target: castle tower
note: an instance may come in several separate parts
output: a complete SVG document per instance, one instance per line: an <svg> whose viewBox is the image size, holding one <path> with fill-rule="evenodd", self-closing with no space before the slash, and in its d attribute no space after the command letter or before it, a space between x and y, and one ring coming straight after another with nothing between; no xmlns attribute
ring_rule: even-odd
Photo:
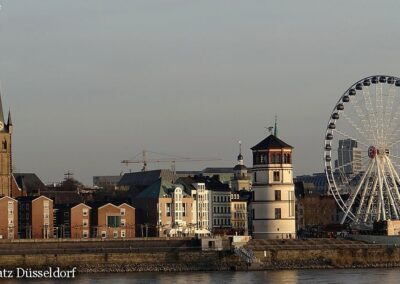
<svg viewBox="0 0 400 284"><path fill-rule="evenodd" d="M3 108L0 94L0 196L11 196L12 168L12 142L11 137L13 129L13 125L11 117L11 113L9 112L7 124L4 119Z"/></svg>
<svg viewBox="0 0 400 284"><path fill-rule="evenodd" d="M250 179L248 175L248 170L244 163L243 157L241 149L241 141L239 141L239 154L237 158L237 164L233 169L234 173L234 177L231 181L232 191L236 192L241 190L245 190L249 191L251 187Z"/></svg>
<svg viewBox="0 0 400 284"><path fill-rule="evenodd" d="M276 239L296 238L295 215L295 200L293 178L292 153L293 147L280 140L275 135L271 135L250 149L253 151L253 185L252 187L254 195L251 202L252 222L253 237L256 239Z"/></svg>

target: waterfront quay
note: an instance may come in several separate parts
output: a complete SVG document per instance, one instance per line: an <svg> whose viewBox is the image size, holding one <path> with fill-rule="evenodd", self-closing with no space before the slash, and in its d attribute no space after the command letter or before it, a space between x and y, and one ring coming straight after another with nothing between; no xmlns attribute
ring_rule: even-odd
<svg viewBox="0 0 400 284"><path fill-rule="evenodd" d="M341 239L252 240L242 247L235 247L228 238L223 239L222 248L212 249L202 246L200 241L187 238L166 239L160 238L136 238L123 240L106 240L90 239L82 241L74 240L24 240L0 241L0 262L3 268L25 267L41 269L49 267L71 268L76 266L78 273L107 272L169 271L231 271L294 269L321 268L358 268L381 267L400 267L400 248L395 245L381 244L373 244L360 241Z"/></svg>

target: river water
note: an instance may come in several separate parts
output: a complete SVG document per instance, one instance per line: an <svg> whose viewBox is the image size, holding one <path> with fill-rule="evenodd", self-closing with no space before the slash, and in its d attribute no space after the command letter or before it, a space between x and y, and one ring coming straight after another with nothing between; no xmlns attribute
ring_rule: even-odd
<svg viewBox="0 0 400 284"><path fill-rule="evenodd" d="M381 284L400 283L400 269L339 269L317 270L301 270L267 271L237 272L187 272L177 273L171 272L159 273L124 273L102 274L80 274L74 281L62 280L44 280L28 281L25 279L4 281L4 283L69 283L69 282L87 284L97 283L102 284L139 283L166 283L180 284L195 283L235 283L239 284L256 283L353 283L377 283Z"/></svg>

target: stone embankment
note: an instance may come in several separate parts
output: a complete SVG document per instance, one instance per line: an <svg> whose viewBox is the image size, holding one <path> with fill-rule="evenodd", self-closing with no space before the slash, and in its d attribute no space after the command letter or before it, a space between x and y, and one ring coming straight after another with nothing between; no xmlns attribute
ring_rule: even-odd
<svg viewBox="0 0 400 284"><path fill-rule="evenodd" d="M253 258L251 264L236 254L229 246L225 246L223 251L202 251L199 242L188 239L175 239L171 240L159 239L136 239L121 241L102 241L96 240L79 242L53 241L0 242L0 268L6 268L11 269L16 267L37 268L57 267L66 268L76 267L80 273L101 272L170 271L212 271L245 270L295 269L316 268L351 268L400 267L400 248L395 245L369 244L359 241L323 239L295 240L252 240L245 247Z"/></svg>
<svg viewBox="0 0 400 284"><path fill-rule="evenodd" d="M275 269L336 268L366 268L379 267L383 268L390 267L400 267L400 248L395 245L369 244L364 242L340 239L310 239L306 240L251 240L245 248L253 252L256 260L250 265L250 269L258 270Z"/></svg>

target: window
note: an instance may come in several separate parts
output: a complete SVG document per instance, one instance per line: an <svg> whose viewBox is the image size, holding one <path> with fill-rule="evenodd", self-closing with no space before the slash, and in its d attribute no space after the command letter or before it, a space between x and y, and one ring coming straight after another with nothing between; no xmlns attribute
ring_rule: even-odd
<svg viewBox="0 0 400 284"><path fill-rule="evenodd" d="M118 231L114 230L113 233L113 238L118 238Z"/></svg>
<svg viewBox="0 0 400 284"><path fill-rule="evenodd" d="M125 230L121 230L121 238L125 238L126 236L126 231Z"/></svg>
<svg viewBox="0 0 400 284"><path fill-rule="evenodd" d="M275 219L281 219L281 208L275 208Z"/></svg>
<svg viewBox="0 0 400 284"><path fill-rule="evenodd" d="M126 222L126 220L125 219L121 219L121 226L125 226Z"/></svg>
<svg viewBox="0 0 400 284"><path fill-rule="evenodd" d="M69 216L69 212L64 212L63 216L64 214L64 217L68 217Z"/></svg>
<svg viewBox="0 0 400 284"><path fill-rule="evenodd" d="M83 208L82 211L83 216L88 216L88 209L87 208Z"/></svg>
<svg viewBox="0 0 400 284"><path fill-rule="evenodd" d="M273 174L273 181L280 181L280 172L278 171L274 171Z"/></svg>
<svg viewBox="0 0 400 284"><path fill-rule="evenodd" d="M254 172L254 182L257 182L257 172Z"/></svg>
<svg viewBox="0 0 400 284"><path fill-rule="evenodd" d="M83 219L83 227L87 227L88 225L88 220L87 219Z"/></svg>
<svg viewBox="0 0 400 284"><path fill-rule="evenodd" d="M125 208L121 208L120 211L121 216L125 216L126 211Z"/></svg>
<svg viewBox="0 0 400 284"><path fill-rule="evenodd" d="M101 233L101 237L104 238L106 238L106 231L102 231Z"/></svg>
<svg viewBox="0 0 400 284"><path fill-rule="evenodd" d="M170 217L171 215L171 203L166 203L166 216Z"/></svg>
<svg viewBox="0 0 400 284"><path fill-rule="evenodd" d="M281 191L279 190L275 190L275 199L276 201L280 201L281 199Z"/></svg>
<svg viewBox="0 0 400 284"><path fill-rule="evenodd" d="M83 230L83 238L88 238L88 230Z"/></svg>
<svg viewBox="0 0 400 284"><path fill-rule="evenodd" d="M114 216L110 215L112 216L107 216L107 226L110 227L119 227L121 224L121 216Z"/></svg>

